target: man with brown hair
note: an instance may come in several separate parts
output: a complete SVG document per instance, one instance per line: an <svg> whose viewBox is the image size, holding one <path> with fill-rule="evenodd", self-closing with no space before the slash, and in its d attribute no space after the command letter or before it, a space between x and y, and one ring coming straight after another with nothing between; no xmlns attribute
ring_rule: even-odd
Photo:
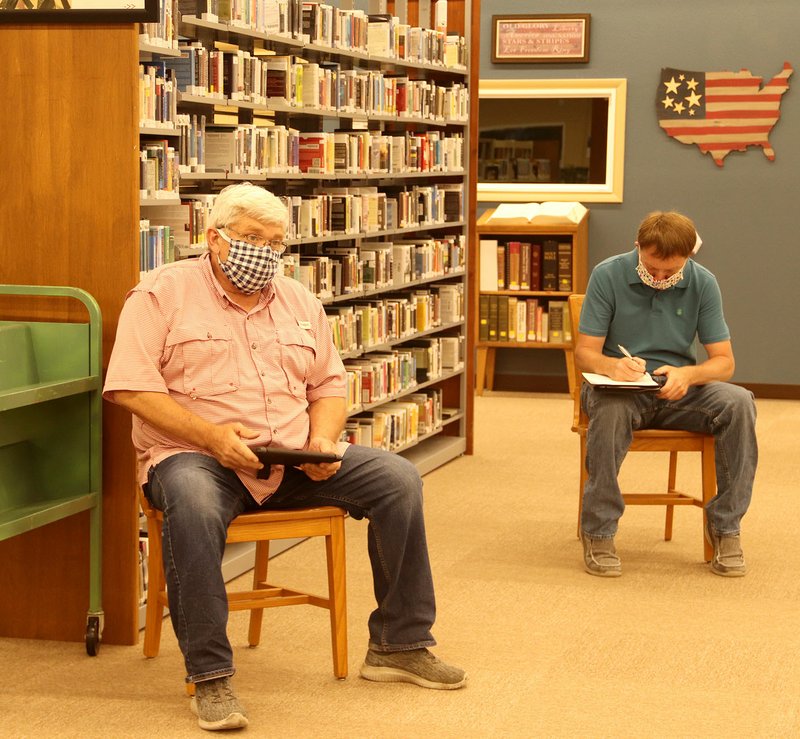
<svg viewBox="0 0 800 739"><path fill-rule="evenodd" d="M722 576L744 576L746 569L739 537L741 519L749 507L758 454L755 430L756 411L751 392L727 382L733 374L735 365L728 327L724 319L720 289L714 275L691 258L701 243L691 219L676 212L652 212L641 222L634 250L599 262L591 274L581 314L575 357L580 370L606 375L615 380L636 381L645 370L665 382L657 393L627 393L603 391L584 383L580 401L590 419L586 451L587 480L584 491L581 527L585 570L593 575L619 577L622 567L613 540L625 506L616 478L636 430L648 428L676 429L714 434L718 491L707 507L707 536L714 549L711 571ZM698 363L695 352L695 338L703 344L708 358Z"/></svg>

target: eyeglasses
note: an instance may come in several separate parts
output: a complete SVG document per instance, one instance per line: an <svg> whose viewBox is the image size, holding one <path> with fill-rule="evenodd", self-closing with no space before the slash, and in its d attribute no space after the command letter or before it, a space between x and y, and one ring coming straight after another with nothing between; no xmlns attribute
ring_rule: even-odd
<svg viewBox="0 0 800 739"><path fill-rule="evenodd" d="M288 244L284 241L279 239L268 240L256 234L243 234L234 230L229 227L225 226L225 230L240 237L244 241L249 244L256 247L263 248L268 246L271 250L281 254L288 248Z"/></svg>

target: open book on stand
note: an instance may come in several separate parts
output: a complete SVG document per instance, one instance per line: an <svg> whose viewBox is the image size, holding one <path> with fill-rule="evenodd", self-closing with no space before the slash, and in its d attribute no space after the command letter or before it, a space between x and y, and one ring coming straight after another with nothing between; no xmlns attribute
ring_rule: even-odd
<svg viewBox="0 0 800 739"><path fill-rule="evenodd" d="M500 203L487 220L492 221L510 219L523 219L529 222L557 222L566 220L578 224L588 210L580 202L564 202L550 201L539 203Z"/></svg>
<svg viewBox="0 0 800 739"><path fill-rule="evenodd" d="M633 381L622 381L614 380L607 376L599 374L583 372L582 374L585 381L591 385L599 389L612 390L618 390L632 392L656 392L660 390L666 380L666 376L654 376L645 372L640 379Z"/></svg>

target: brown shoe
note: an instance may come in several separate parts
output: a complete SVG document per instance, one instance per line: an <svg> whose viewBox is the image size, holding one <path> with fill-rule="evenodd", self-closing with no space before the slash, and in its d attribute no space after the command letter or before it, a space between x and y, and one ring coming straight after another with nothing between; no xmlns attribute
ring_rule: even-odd
<svg viewBox="0 0 800 739"><path fill-rule="evenodd" d="M620 559L616 552L613 537L607 538L593 538L582 532L581 537L584 553L584 564L586 572L593 575L605 577L619 577L622 573Z"/></svg>
<svg viewBox="0 0 800 739"><path fill-rule="evenodd" d="M248 719L232 688L229 676L195 683L195 694L191 702L191 710L198 718L198 723L201 728L208 730L225 730L242 728L248 726Z"/></svg>
<svg viewBox="0 0 800 739"><path fill-rule="evenodd" d="M370 648L360 671L360 676L371 681L386 682L409 682L425 688L444 690L458 689L465 685L467 677L464 670L448 665L437 658L427 648L393 652L380 652Z"/></svg>
<svg viewBox="0 0 800 739"><path fill-rule="evenodd" d="M740 534L719 535L713 530L711 523L707 520L705 532L708 542L712 545L714 552L710 565L713 573L721 576L732 577L743 577L746 573L746 566L740 542Z"/></svg>

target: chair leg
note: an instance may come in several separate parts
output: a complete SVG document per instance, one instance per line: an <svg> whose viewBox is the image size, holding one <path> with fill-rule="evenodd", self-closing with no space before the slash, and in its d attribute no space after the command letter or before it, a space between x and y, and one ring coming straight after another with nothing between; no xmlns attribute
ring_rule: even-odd
<svg viewBox="0 0 800 739"><path fill-rule="evenodd" d="M331 634L333 661L333 670L336 677L340 679L346 678L348 673L347 648L346 578L346 559L344 525L344 520L342 516L334 516L330 518L331 534L325 537L328 575L328 587L330 606Z"/></svg>
<svg viewBox="0 0 800 739"><path fill-rule="evenodd" d="M713 556L713 548L710 542L706 539L707 513L707 505L717 493L714 438L709 436L704 440L703 449L701 454L702 476L703 518L703 534L704 558L706 562L710 562Z"/></svg>
<svg viewBox="0 0 800 739"><path fill-rule="evenodd" d="M266 585L268 572L270 542L268 540L256 541L256 547L253 578L253 590L263 589ZM248 635L248 642L250 647L255 647L259 645L261 636L264 608L253 608L250 612L250 617Z"/></svg>
<svg viewBox="0 0 800 739"><path fill-rule="evenodd" d="M159 595L166 593L165 577L163 567L161 523L156 518L147 518L148 532L148 582L144 640L143 651L145 657L152 658L157 657L159 650L164 608L160 601Z"/></svg>
<svg viewBox="0 0 800 739"><path fill-rule="evenodd" d="M490 347L487 351L486 376L486 385L489 390L493 390L495 373L496 357L496 350Z"/></svg>
<svg viewBox="0 0 800 739"><path fill-rule="evenodd" d="M478 347L476 351L476 393L478 396L482 396L484 391L486 374L486 367L488 352L488 348L484 347Z"/></svg>
<svg viewBox="0 0 800 739"><path fill-rule="evenodd" d="M670 451L669 460L668 485L667 492L672 495L676 489L677 468L678 454L676 451ZM674 505L666 505L665 536L665 541L672 541Z"/></svg>

